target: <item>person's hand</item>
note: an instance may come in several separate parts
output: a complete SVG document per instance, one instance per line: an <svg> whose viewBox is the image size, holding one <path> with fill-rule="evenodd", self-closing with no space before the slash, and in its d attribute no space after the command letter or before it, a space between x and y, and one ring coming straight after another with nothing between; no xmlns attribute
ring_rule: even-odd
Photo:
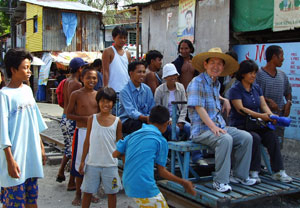
<svg viewBox="0 0 300 208"><path fill-rule="evenodd" d="M19 167L16 161L15 160L11 160L13 161L7 163L8 173L10 177L15 178L20 178L20 176L21 172Z"/></svg>
<svg viewBox="0 0 300 208"><path fill-rule="evenodd" d="M225 110L226 112L226 114L228 118L231 108L231 107L230 103L228 99L224 98L223 102L224 100L222 108L222 114Z"/></svg>
<svg viewBox="0 0 300 208"><path fill-rule="evenodd" d="M280 110L277 104L271 99L267 99L266 101L269 107L272 112L278 112L279 114Z"/></svg>
<svg viewBox="0 0 300 208"><path fill-rule="evenodd" d="M81 162L79 167L79 171L78 172L82 175L84 175L84 169L85 163L83 162Z"/></svg>
<svg viewBox="0 0 300 208"><path fill-rule="evenodd" d="M287 102L284 106L284 111L283 115L284 117L288 117L290 115L291 103L292 102Z"/></svg>
<svg viewBox="0 0 300 208"><path fill-rule="evenodd" d="M183 130L184 124L183 122L179 122L178 124L177 122L177 126L178 126L180 130Z"/></svg>
<svg viewBox="0 0 300 208"><path fill-rule="evenodd" d="M191 181L184 180L182 184L182 185L187 193L191 194L195 196L196 194L196 192L193 185Z"/></svg>
<svg viewBox="0 0 300 208"><path fill-rule="evenodd" d="M209 129L215 134L213 135L215 135L219 137L221 132L221 134L226 134L226 130L220 128L216 126L213 127Z"/></svg>
<svg viewBox="0 0 300 208"><path fill-rule="evenodd" d="M274 121L270 118L270 115L266 113L261 113L259 117L264 121L266 122L270 121Z"/></svg>

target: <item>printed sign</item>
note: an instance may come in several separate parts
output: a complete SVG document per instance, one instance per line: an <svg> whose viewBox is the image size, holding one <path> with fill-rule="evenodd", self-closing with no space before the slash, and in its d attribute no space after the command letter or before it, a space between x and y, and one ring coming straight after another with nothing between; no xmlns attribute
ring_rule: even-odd
<svg viewBox="0 0 300 208"><path fill-rule="evenodd" d="M265 51L269 45L276 45L280 46L283 50L284 54L284 60L283 64L280 69L285 72L288 77L292 87L292 103L293 103L290 114L290 117L292 121L290 126L285 129L285 137L287 138L300 140L300 54L299 50L300 46L300 43L276 43L272 44L263 44L241 45L237 45L233 47L234 51L238 54L239 62L240 62L246 59L252 59L257 63L259 67L265 66L266 64Z"/></svg>
<svg viewBox="0 0 300 208"><path fill-rule="evenodd" d="M179 0L179 7L178 20L178 24L177 41L179 42L183 39L187 39L194 43L194 33L195 13L195 7L196 1L194 0Z"/></svg>

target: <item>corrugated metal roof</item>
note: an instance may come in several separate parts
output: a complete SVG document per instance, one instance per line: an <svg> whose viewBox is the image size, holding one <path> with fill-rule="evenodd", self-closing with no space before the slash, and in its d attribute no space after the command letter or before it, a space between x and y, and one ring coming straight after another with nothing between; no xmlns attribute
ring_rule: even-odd
<svg viewBox="0 0 300 208"><path fill-rule="evenodd" d="M61 9L67 10L84 11L91 12L95 12L100 13L101 11L97 9L83 4L79 2L65 1L46 0L21 0L19 1L29 3L45 7Z"/></svg>

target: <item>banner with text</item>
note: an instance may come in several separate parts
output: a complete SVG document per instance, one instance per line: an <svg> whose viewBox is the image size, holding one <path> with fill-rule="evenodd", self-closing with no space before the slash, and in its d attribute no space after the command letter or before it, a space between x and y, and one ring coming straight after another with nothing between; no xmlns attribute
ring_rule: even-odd
<svg viewBox="0 0 300 208"><path fill-rule="evenodd" d="M178 28L177 37L177 41L179 42L183 39L187 39L194 43L194 35L195 11L196 0L179 0L178 22Z"/></svg>
<svg viewBox="0 0 300 208"><path fill-rule="evenodd" d="M290 30L300 26L300 10L299 12L300 6L300 1L298 0L274 0L274 10L273 27L273 31L277 31Z"/></svg>
<svg viewBox="0 0 300 208"><path fill-rule="evenodd" d="M234 51L238 54L239 62L240 62L246 59L252 59L257 63L259 67L265 66L266 64L265 51L269 45L279 45L283 49L284 53L284 60L283 64L280 69L285 72L288 77L292 87L292 103L293 103L290 114L290 117L292 120L290 127L287 127L285 131L285 137L287 138L300 140L300 54L299 50L300 46L300 43L277 43L273 44L263 44L241 45L237 45L233 47Z"/></svg>

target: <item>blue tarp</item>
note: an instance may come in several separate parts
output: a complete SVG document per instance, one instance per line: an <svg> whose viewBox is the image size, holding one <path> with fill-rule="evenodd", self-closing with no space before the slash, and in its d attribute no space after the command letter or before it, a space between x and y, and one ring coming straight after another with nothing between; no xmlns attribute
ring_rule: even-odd
<svg viewBox="0 0 300 208"><path fill-rule="evenodd" d="M62 21L63 31L66 37L66 45L68 46L70 45L76 31L77 23L77 15L74 13L64 13L63 11L62 16Z"/></svg>

